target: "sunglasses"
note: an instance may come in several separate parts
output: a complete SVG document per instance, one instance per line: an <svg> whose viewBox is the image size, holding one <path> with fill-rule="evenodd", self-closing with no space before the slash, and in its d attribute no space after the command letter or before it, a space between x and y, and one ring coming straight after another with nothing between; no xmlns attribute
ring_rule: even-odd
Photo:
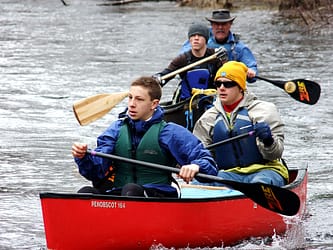
<svg viewBox="0 0 333 250"><path fill-rule="evenodd" d="M226 88L230 88L234 87L238 85L235 81L215 81L214 84L217 88L219 88L223 85Z"/></svg>

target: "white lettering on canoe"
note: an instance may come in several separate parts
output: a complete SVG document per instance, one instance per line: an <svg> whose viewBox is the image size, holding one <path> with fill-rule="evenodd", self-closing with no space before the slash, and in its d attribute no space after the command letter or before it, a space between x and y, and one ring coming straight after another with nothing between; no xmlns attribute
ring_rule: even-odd
<svg viewBox="0 0 333 250"><path fill-rule="evenodd" d="M125 202L108 201L100 201L92 200L91 203L91 207L98 208L109 208L113 209L118 208L125 208L126 206L125 207Z"/></svg>

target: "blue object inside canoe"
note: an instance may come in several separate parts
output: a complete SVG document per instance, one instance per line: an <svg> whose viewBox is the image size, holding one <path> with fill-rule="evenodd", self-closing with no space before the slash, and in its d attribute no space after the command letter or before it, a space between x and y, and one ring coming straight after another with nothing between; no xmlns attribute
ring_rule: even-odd
<svg viewBox="0 0 333 250"><path fill-rule="evenodd" d="M242 195L242 193L236 190L230 189L207 189L202 186L201 186L197 188L192 186L190 187L182 186L181 191L181 197L184 198L207 198L222 197L226 197L237 196Z"/></svg>

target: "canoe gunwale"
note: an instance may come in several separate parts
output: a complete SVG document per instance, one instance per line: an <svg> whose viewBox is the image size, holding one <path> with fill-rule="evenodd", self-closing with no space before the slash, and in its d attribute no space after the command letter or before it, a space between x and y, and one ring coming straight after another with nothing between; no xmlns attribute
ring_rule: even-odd
<svg viewBox="0 0 333 250"><path fill-rule="evenodd" d="M58 199L56 198L63 199L84 199L88 200L92 199L111 200L122 200L146 202L162 202L160 203L167 202L183 203L194 202L204 202L202 203L221 201L225 200L244 199L248 198L243 194L227 196L212 197L200 198L168 198L146 197L138 197L118 196L112 195L96 194L92 194L70 193L60 193L48 192L44 192L39 194L41 199L47 198Z"/></svg>
<svg viewBox="0 0 333 250"><path fill-rule="evenodd" d="M297 175L295 179L290 183L284 186L282 187L290 190L293 189L294 189L302 184L304 180L307 173L308 168L306 166L305 168L293 169L289 169L289 172L297 171Z"/></svg>

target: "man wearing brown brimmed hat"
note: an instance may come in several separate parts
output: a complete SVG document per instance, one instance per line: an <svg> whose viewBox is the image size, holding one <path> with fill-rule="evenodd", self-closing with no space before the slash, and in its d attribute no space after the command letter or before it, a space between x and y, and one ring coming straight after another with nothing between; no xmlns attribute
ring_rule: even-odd
<svg viewBox="0 0 333 250"><path fill-rule="evenodd" d="M230 29L233 22L236 17L231 16L229 9L221 9L217 10L214 10L211 17L205 17L211 24L212 29L207 45L208 48L218 48L222 46L228 51L228 56L229 60L239 61L244 63L248 67L247 78L248 82L254 82L254 78L258 72L256 59L251 51L243 42L239 41L239 37L231 32ZM189 50L191 47L190 42L186 41L183 46L181 51L183 52Z"/></svg>
<svg viewBox="0 0 333 250"><path fill-rule="evenodd" d="M230 15L230 11L226 9L222 9L220 10L216 10L212 12L212 17L210 18L206 17L207 20L211 22L228 22L232 21L237 17L231 17Z"/></svg>
<svg viewBox="0 0 333 250"><path fill-rule="evenodd" d="M216 10L212 12L212 16L211 18L207 17L206 18L211 24L214 37L213 36L214 42L218 44L218 47L227 42L230 31L231 26L233 22L236 17L231 17L230 14L229 10L223 9L221 10Z"/></svg>

